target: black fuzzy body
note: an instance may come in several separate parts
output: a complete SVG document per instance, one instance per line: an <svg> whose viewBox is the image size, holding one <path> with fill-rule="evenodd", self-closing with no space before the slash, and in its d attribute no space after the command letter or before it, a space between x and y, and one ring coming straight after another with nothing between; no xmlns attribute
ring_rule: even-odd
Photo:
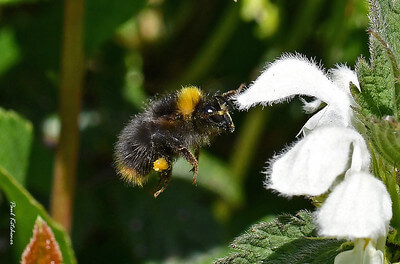
<svg viewBox="0 0 400 264"><path fill-rule="evenodd" d="M133 117L119 135L119 138L115 148L115 158L117 166L132 169L137 173L136 177L146 177L151 171L153 167L153 163L159 158L163 158L171 165L177 157L182 154L182 149L197 149L204 145L209 144L211 138L221 132L228 131L233 132L233 127L228 111L224 121L223 117L218 118L207 114L207 110L211 108L221 110L221 102L214 96L202 95L190 117L184 116L180 113L177 104L178 93L176 92L160 99L151 101L143 112Z"/></svg>

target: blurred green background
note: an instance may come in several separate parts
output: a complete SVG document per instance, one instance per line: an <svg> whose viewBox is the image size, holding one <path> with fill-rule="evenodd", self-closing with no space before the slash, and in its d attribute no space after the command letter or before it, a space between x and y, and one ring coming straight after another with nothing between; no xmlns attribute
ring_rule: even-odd
<svg viewBox="0 0 400 264"><path fill-rule="evenodd" d="M200 153L200 172L197 186L191 184L190 166L180 159L174 167L173 179L166 191L157 200L152 197L153 188L157 181L155 176L143 189L129 187L118 179L113 167L113 148L119 132L132 116L141 111L147 99L192 84L212 92L236 89L242 83L250 84L258 75L264 66L286 52L299 52L322 63L327 69L345 61L350 67L361 54L367 55L367 3L363 0L343 0L333 1L311 0L294 1L288 0L218 0L149 0L87 0L85 4L84 35L85 66L82 107L79 121L81 134L73 225L71 239L79 263L207 263L228 253L230 242L252 224L283 212L295 212L302 208L312 208L307 200L298 198L289 200L280 197L263 188L264 175L260 173L266 166L266 161L295 139L307 116L302 114L300 101L296 98L293 103L232 114L237 129L234 134L220 136ZM64 1L49 0L45 1L0 0L0 107L13 110L32 122L34 134L26 181L27 190L48 209L50 201L54 156L61 124L57 116ZM0 263L19 263L9 243L9 205L5 197L0 194Z"/></svg>

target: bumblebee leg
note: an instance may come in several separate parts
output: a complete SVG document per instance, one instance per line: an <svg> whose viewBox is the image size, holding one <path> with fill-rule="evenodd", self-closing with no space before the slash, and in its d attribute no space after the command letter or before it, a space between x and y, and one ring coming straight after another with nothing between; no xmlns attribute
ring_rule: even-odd
<svg viewBox="0 0 400 264"><path fill-rule="evenodd" d="M172 170L171 169L167 169L169 170L162 171L159 175L160 178L158 183L155 189L160 189L153 194L154 198L157 198L167 187L171 179L171 174ZM161 189L160 187L161 185Z"/></svg>
<svg viewBox="0 0 400 264"><path fill-rule="evenodd" d="M230 106L229 107L229 109L234 109L236 108L232 102L232 97L241 93L241 91L245 88L245 84L243 82L239 87L239 88L235 90L231 90L226 92L221 95L214 96L218 99L222 100L224 105Z"/></svg>
<svg viewBox="0 0 400 264"><path fill-rule="evenodd" d="M245 83L242 83L236 91L236 93L240 93L246 86Z"/></svg>
<svg viewBox="0 0 400 264"><path fill-rule="evenodd" d="M194 155L197 161L199 160L200 148L199 147L195 147L194 151Z"/></svg>
<svg viewBox="0 0 400 264"><path fill-rule="evenodd" d="M200 149L200 147L195 147L194 150L194 156L197 161L199 161ZM192 169L190 171L194 172L194 167L192 167Z"/></svg>
<svg viewBox="0 0 400 264"><path fill-rule="evenodd" d="M227 98L234 95L238 94L245 88L245 84L243 82L239 87L239 88L235 90L231 90L226 92L221 95L221 97L226 98Z"/></svg>
<svg viewBox="0 0 400 264"><path fill-rule="evenodd" d="M192 184L195 184L197 180L198 172L198 161L194 155L185 147L180 147L178 149L182 157L184 157L193 167L194 173L193 177Z"/></svg>
<svg viewBox="0 0 400 264"><path fill-rule="evenodd" d="M153 190L154 192L153 196L154 196L155 199L161 192L159 192L160 187L161 187L164 181L164 179L161 175L163 174L158 174L159 179L157 184L154 188ZM158 191L156 191L157 189Z"/></svg>

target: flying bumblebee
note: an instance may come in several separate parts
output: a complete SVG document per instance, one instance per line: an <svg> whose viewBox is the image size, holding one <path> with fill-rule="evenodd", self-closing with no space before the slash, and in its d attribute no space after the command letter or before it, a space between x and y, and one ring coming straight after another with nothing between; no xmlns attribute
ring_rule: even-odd
<svg viewBox="0 0 400 264"><path fill-rule="evenodd" d="M151 101L145 110L132 118L120 134L115 149L115 161L117 169L123 180L134 185L142 186L147 180L151 170L158 172L159 180L153 197L156 197L165 190L171 179L172 163L180 156L187 160L193 167L193 183L195 183L198 175L198 160L200 147L210 143L211 138L223 132L233 132L235 128L229 113L231 106L230 98L239 92L244 87L243 83L238 90L233 90L220 95L213 95L206 94L198 88L193 86L185 87L160 99ZM193 154L190 149L195 150Z"/></svg>

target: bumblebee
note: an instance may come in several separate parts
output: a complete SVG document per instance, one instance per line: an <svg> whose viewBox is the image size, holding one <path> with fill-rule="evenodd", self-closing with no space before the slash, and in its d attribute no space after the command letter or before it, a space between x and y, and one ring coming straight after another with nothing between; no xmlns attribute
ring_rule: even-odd
<svg viewBox="0 0 400 264"><path fill-rule="evenodd" d="M171 179L172 166L175 160L180 156L193 166L193 184L197 182L198 170L198 161L200 146L208 145L213 137L224 132L233 132L235 128L229 112L232 107L230 98L241 90L245 85L241 85L239 89L230 91L220 95L212 95L206 94L198 88L193 86L185 87L160 99L151 101L143 112L133 117L121 132L115 147L115 161L117 170L123 180L131 184L141 186L148 180L149 175L152 170L158 172L159 180L153 197L156 197L165 190Z"/></svg>

